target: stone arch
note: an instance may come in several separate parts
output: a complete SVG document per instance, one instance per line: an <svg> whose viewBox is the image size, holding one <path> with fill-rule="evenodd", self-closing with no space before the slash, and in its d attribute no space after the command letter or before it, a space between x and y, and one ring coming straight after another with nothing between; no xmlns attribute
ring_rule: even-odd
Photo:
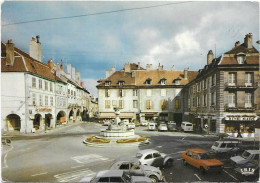
<svg viewBox="0 0 260 183"><path fill-rule="evenodd" d="M79 108L76 113L76 119L81 121L82 119L82 113Z"/></svg>
<svg viewBox="0 0 260 183"><path fill-rule="evenodd" d="M73 120L73 116L74 112L71 108L71 111L69 113L69 120Z"/></svg>
<svg viewBox="0 0 260 183"><path fill-rule="evenodd" d="M63 111L59 111L59 114L58 112L56 119L57 117L56 124L65 123L66 123L67 119L66 118L66 113Z"/></svg>
<svg viewBox="0 0 260 183"><path fill-rule="evenodd" d="M83 121L87 121L89 118L88 110L86 109L85 108L82 112L82 119Z"/></svg>
<svg viewBox="0 0 260 183"><path fill-rule="evenodd" d="M51 126L51 121L53 118L52 114L48 113L49 114L45 114L45 128L50 128Z"/></svg>
<svg viewBox="0 0 260 183"><path fill-rule="evenodd" d="M6 117L7 126L7 130L10 131L20 131L21 127L21 119L19 115L15 114L11 114Z"/></svg>
<svg viewBox="0 0 260 183"><path fill-rule="evenodd" d="M42 118L41 114L37 114L39 113L35 114L35 116L33 122L33 126L36 130L40 129L41 122Z"/></svg>

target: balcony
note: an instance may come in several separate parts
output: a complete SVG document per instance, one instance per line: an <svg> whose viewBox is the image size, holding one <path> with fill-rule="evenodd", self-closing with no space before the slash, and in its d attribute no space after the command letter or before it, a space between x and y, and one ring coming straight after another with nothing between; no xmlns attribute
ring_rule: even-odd
<svg viewBox="0 0 260 183"><path fill-rule="evenodd" d="M258 105L257 104L253 104L252 107L245 107L245 105L243 106L235 106L233 107L232 105L232 107L227 104L226 104L224 109L225 109L226 112L254 112L258 109Z"/></svg>
<svg viewBox="0 0 260 183"><path fill-rule="evenodd" d="M256 82L246 83L245 80L239 80L235 83L232 83L226 82L224 85L225 90L231 91L234 90L253 90L257 89L258 85L258 82Z"/></svg>

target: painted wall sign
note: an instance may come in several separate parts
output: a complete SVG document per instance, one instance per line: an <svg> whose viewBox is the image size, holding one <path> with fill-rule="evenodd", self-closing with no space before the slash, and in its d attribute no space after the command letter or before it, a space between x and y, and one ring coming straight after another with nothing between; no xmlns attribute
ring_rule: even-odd
<svg viewBox="0 0 260 183"><path fill-rule="evenodd" d="M53 110L50 108L36 108L36 110L34 111L39 112L51 112Z"/></svg>

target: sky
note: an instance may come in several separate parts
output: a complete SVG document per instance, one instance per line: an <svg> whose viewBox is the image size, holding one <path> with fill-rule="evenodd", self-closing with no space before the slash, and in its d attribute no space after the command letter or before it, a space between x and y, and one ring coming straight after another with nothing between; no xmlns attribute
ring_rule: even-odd
<svg viewBox="0 0 260 183"><path fill-rule="evenodd" d="M32 37L39 35L42 48L42 60L46 63L50 58L55 62L62 60L63 64L71 64L76 70L80 70L81 78L85 83L86 88L97 98L96 84L98 79L105 78L105 71L113 66L118 70L122 69L125 63L140 63L143 68L148 64L152 64L155 70L160 63L165 69L169 69L174 65L176 70L182 70L186 68L196 71L203 68L206 63L207 53L212 49L216 57L233 48L236 41L244 42L244 36L249 33L253 33L253 46L259 50L259 45L255 43L259 38L259 2L255 1L134 1L79 1L75 2L69 1L7 1L1 4L1 41L5 43L11 38L16 46L29 54L29 43Z"/></svg>

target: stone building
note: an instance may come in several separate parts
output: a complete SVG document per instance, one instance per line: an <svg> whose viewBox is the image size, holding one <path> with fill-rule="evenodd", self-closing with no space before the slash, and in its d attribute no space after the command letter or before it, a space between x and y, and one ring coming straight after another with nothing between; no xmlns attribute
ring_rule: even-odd
<svg viewBox="0 0 260 183"><path fill-rule="evenodd" d="M120 111L120 116L121 120L125 119L130 120L144 121L142 120L150 121L158 119L167 121L174 120L178 123L181 123L183 110L181 90L183 86L193 80L197 74L197 72L185 70L183 71L175 71L173 66L171 70L165 70L162 65L159 65L157 69L153 69L151 64L147 64L146 69L142 68L139 64L132 63L130 64L125 64L123 69L117 72L114 67L106 73L107 78L105 79L99 80L99 84L97 87L98 90L99 108L100 119L115 119L114 107L118 107Z"/></svg>
<svg viewBox="0 0 260 183"><path fill-rule="evenodd" d="M224 53L218 58L214 58L213 52L210 50L207 56L207 64L203 69L199 70L199 73L196 78L185 86L183 91L184 95L184 120L193 122L197 130L202 130L220 133L226 133L235 137L239 130L244 137L249 137L254 136L255 124L260 115L259 106L260 101L259 90L259 51L253 47L253 43L252 34L247 34L244 39L244 43L236 42L234 48Z"/></svg>
<svg viewBox="0 0 260 183"><path fill-rule="evenodd" d="M39 41L39 36L37 36L37 40L33 37L29 46L29 54L26 53L15 47L11 39L5 44L1 42L1 131L19 131L23 133L29 133L38 130L46 130L50 128L54 128L60 124L68 124L70 117L70 111L69 104L74 106L72 107L76 112L72 119L81 120L81 116L86 109L87 111L87 99L89 96L89 92L80 84L80 79L78 76L78 84L75 78L77 77L73 76L71 77L75 79L68 80L66 73L63 70L63 65L55 64L50 60L47 64L41 61L41 44ZM72 88L73 93L68 94L68 88Z"/></svg>

